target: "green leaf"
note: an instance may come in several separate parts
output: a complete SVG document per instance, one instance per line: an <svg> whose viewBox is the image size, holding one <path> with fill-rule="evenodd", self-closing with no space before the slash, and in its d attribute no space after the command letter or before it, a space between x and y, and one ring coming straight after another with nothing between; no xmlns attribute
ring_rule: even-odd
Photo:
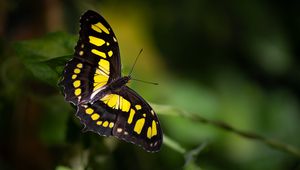
<svg viewBox="0 0 300 170"><path fill-rule="evenodd" d="M30 70L35 77L42 81L52 85L56 86L57 82L59 78L66 61L70 59L72 55L74 47L76 43L76 39L75 36L60 32L55 33L51 33L40 39L24 41L18 42L14 44L15 52L16 50L17 55L28 70Z"/></svg>

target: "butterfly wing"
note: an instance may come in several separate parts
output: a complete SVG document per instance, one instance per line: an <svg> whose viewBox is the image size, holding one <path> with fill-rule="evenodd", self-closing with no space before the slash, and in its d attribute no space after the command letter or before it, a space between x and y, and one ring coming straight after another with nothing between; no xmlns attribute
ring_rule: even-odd
<svg viewBox="0 0 300 170"><path fill-rule="evenodd" d="M120 101L119 104L124 111L122 113L118 114L116 122L113 131L113 135L121 139L138 145L145 149L146 151L155 152L159 151L163 140L161 127L158 118L156 114L149 104L139 95L133 90L127 86L123 86L117 94L123 97L123 101ZM130 103L126 105L124 100L126 100ZM126 110L125 111L124 106L126 106Z"/></svg>
<svg viewBox="0 0 300 170"><path fill-rule="evenodd" d="M145 149L146 151L153 152L159 151L162 143L162 132L159 121L156 114L147 102L135 92L127 86L123 86L117 91L106 95L102 98L92 104L83 105L77 107L79 108L76 115L81 119L81 123L85 125L85 130L92 131L101 135L107 136L112 135L118 138L138 145Z"/></svg>
<svg viewBox="0 0 300 170"><path fill-rule="evenodd" d="M63 91L66 100L76 105L79 103L86 103L92 99L98 92L102 90L104 86L108 84L113 80L121 76L121 66L118 42L112 29L105 19L96 12L89 10L83 14L80 20L81 25L80 28L80 34L79 39L75 48L74 58L67 62L63 73L63 77L60 83L63 87Z"/></svg>

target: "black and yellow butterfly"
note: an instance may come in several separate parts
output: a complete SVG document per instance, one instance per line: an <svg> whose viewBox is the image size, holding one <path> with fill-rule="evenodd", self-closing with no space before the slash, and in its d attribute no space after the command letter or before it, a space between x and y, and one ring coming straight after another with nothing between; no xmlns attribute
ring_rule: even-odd
<svg viewBox="0 0 300 170"><path fill-rule="evenodd" d="M140 96L126 85L130 79L130 76L121 77L121 66L118 42L110 26L103 17L94 11L89 10L82 15L80 20L81 26L79 39L75 48L75 53L73 58L67 62L64 70L62 79L60 83L63 88L63 92L66 100L77 106L77 110L76 115L84 126L86 130L91 131L104 136L114 136L120 139L139 145L147 151L155 152L160 149L162 142L162 133L159 121L155 113L148 103Z"/></svg>

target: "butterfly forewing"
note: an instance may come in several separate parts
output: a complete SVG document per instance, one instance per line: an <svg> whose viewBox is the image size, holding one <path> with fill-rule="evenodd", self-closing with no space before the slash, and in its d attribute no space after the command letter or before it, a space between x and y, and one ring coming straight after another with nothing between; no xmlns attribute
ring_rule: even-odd
<svg viewBox="0 0 300 170"><path fill-rule="evenodd" d="M64 92L66 100L76 105L80 102L82 103L86 103L106 85L115 79L121 77L121 69L119 49L117 40L111 28L104 18L94 11L87 11L80 19L81 26L80 27L80 35L75 50L74 58L67 63L64 71L61 83L64 88Z"/></svg>

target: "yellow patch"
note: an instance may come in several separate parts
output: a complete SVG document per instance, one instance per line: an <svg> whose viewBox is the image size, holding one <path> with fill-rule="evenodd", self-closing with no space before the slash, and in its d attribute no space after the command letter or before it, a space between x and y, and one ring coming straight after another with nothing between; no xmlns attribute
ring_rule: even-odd
<svg viewBox="0 0 300 170"><path fill-rule="evenodd" d="M76 79L77 77L76 73L75 75L74 73L72 76L72 79Z"/></svg>
<svg viewBox="0 0 300 170"><path fill-rule="evenodd" d="M83 51L79 51L79 55L81 56L85 53Z"/></svg>
<svg viewBox="0 0 300 170"><path fill-rule="evenodd" d="M101 29L94 24L90 26L92 27L91 28L95 31L101 33L102 32Z"/></svg>
<svg viewBox="0 0 300 170"><path fill-rule="evenodd" d="M132 123L135 112L135 110L134 109L130 109L130 113L127 121L129 125L130 124Z"/></svg>
<svg viewBox="0 0 300 170"><path fill-rule="evenodd" d="M78 96L81 94L81 89L79 88L77 88L74 93L77 97Z"/></svg>
<svg viewBox="0 0 300 170"><path fill-rule="evenodd" d="M152 124L152 136L158 135L157 134L157 130L156 123L153 119Z"/></svg>
<svg viewBox="0 0 300 170"><path fill-rule="evenodd" d="M114 109L119 109L125 112L128 112L130 110L130 106L131 106L130 102L122 97L122 96L115 94L109 94L100 99L102 100L100 101L102 101L110 107ZM131 113L136 111L132 110Z"/></svg>
<svg viewBox="0 0 300 170"><path fill-rule="evenodd" d="M99 62L98 65L99 63L99 68L106 74L108 75L110 71L110 63L106 60L102 59L101 58Z"/></svg>
<svg viewBox="0 0 300 170"><path fill-rule="evenodd" d="M95 75L94 78L94 85L93 83L94 87L94 91L104 86L107 82L109 78L107 76L101 75Z"/></svg>
<svg viewBox="0 0 300 170"><path fill-rule="evenodd" d="M97 125L101 125L102 123L102 121L97 121L96 123Z"/></svg>
<svg viewBox="0 0 300 170"><path fill-rule="evenodd" d="M82 68L83 66L83 64L82 63L78 63L77 66L78 68Z"/></svg>
<svg viewBox="0 0 300 170"><path fill-rule="evenodd" d="M111 94L111 97L107 103L108 106L112 108L118 109L119 103L119 95L113 94Z"/></svg>
<svg viewBox="0 0 300 170"><path fill-rule="evenodd" d="M108 46L111 44L108 42L105 44Z"/></svg>
<svg viewBox="0 0 300 170"><path fill-rule="evenodd" d="M144 112L143 117L146 117L146 114Z"/></svg>
<svg viewBox="0 0 300 170"><path fill-rule="evenodd" d="M102 98L100 100L104 102L106 105L107 103L110 99L112 94L108 94L106 95Z"/></svg>
<svg viewBox="0 0 300 170"><path fill-rule="evenodd" d="M94 83L94 87L93 91L97 91L96 90L103 87L106 83Z"/></svg>
<svg viewBox="0 0 300 170"><path fill-rule="evenodd" d="M113 128L114 124L115 123L111 122L109 124L109 128Z"/></svg>
<svg viewBox="0 0 300 170"><path fill-rule="evenodd" d="M105 127L107 127L109 124L109 122L107 121L105 121L102 126Z"/></svg>
<svg viewBox="0 0 300 170"><path fill-rule="evenodd" d="M94 78L94 82L97 83L106 83L108 81L108 77L103 75L95 75Z"/></svg>
<svg viewBox="0 0 300 170"><path fill-rule="evenodd" d="M117 40L114 36L113 38L114 42L117 42Z"/></svg>
<svg viewBox="0 0 300 170"><path fill-rule="evenodd" d="M109 30L101 23L99 21L96 25L95 23L94 25L103 31L107 34L109 34ZM99 32L99 31L98 30L98 32Z"/></svg>
<svg viewBox="0 0 300 170"><path fill-rule="evenodd" d="M142 108L141 105L135 105L135 107L138 111L139 110Z"/></svg>
<svg viewBox="0 0 300 170"><path fill-rule="evenodd" d="M81 48L84 48L84 44L81 44Z"/></svg>
<svg viewBox="0 0 300 170"><path fill-rule="evenodd" d="M95 45L97 46L101 46L106 43L105 42L104 40L93 36L89 36L89 41L90 43Z"/></svg>
<svg viewBox="0 0 300 170"><path fill-rule="evenodd" d="M106 58L106 54L102 52L95 49L92 49L91 52L101 57Z"/></svg>
<svg viewBox="0 0 300 170"><path fill-rule="evenodd" d="M142 119L137 120L135 125L134 130L137 134L140 134L144 125L145 121L145 118L140 118Z"/></svg>
<svg viewBox="0 0 300 170"><path fill-rule="evenodd" d="M100 115L96 113L95 113L91 116L92 120L98 120L100 117Z"/></svg>
<svg viewBox="0 0 300 170"><path fill-rule="evenodd" d="M95 111L91 108L88 108L85 110L86 114L91 114Z"/></svg>
<svg viewBox="0 0 300 170"><path fill-rule="evenodd" d="M80 80L77 80L73 82L73 86L76 88L79 87L81 83Z"/></svg>
<svg viewBox="0 0 300 170"><path fill-rule="evenodd" d="M80 69L76 68L75 70L74 68L74 73L77 74L78 74L82 71Z"/></svg>
<svg viewBox="0 0 300 170"><path fill-rule="evenodd" d="M129 101L123 98L121 107L122 109L122 111L127 112L129 111L131 105Z"/></svg>
<svg viewBox="0 0 300 170"><path fill-rule="evenodd" d="M111 51L110 52L109 50L108 55L110 58L113 54L113 52Z"/></svg>
<svg viewBox="0 0 300 170"><path fill-rule="evenodd" d="M151 139L152 135L151 136L152 130L151 132L151 127L148 127L147 134L147 138Z"/></svg>

